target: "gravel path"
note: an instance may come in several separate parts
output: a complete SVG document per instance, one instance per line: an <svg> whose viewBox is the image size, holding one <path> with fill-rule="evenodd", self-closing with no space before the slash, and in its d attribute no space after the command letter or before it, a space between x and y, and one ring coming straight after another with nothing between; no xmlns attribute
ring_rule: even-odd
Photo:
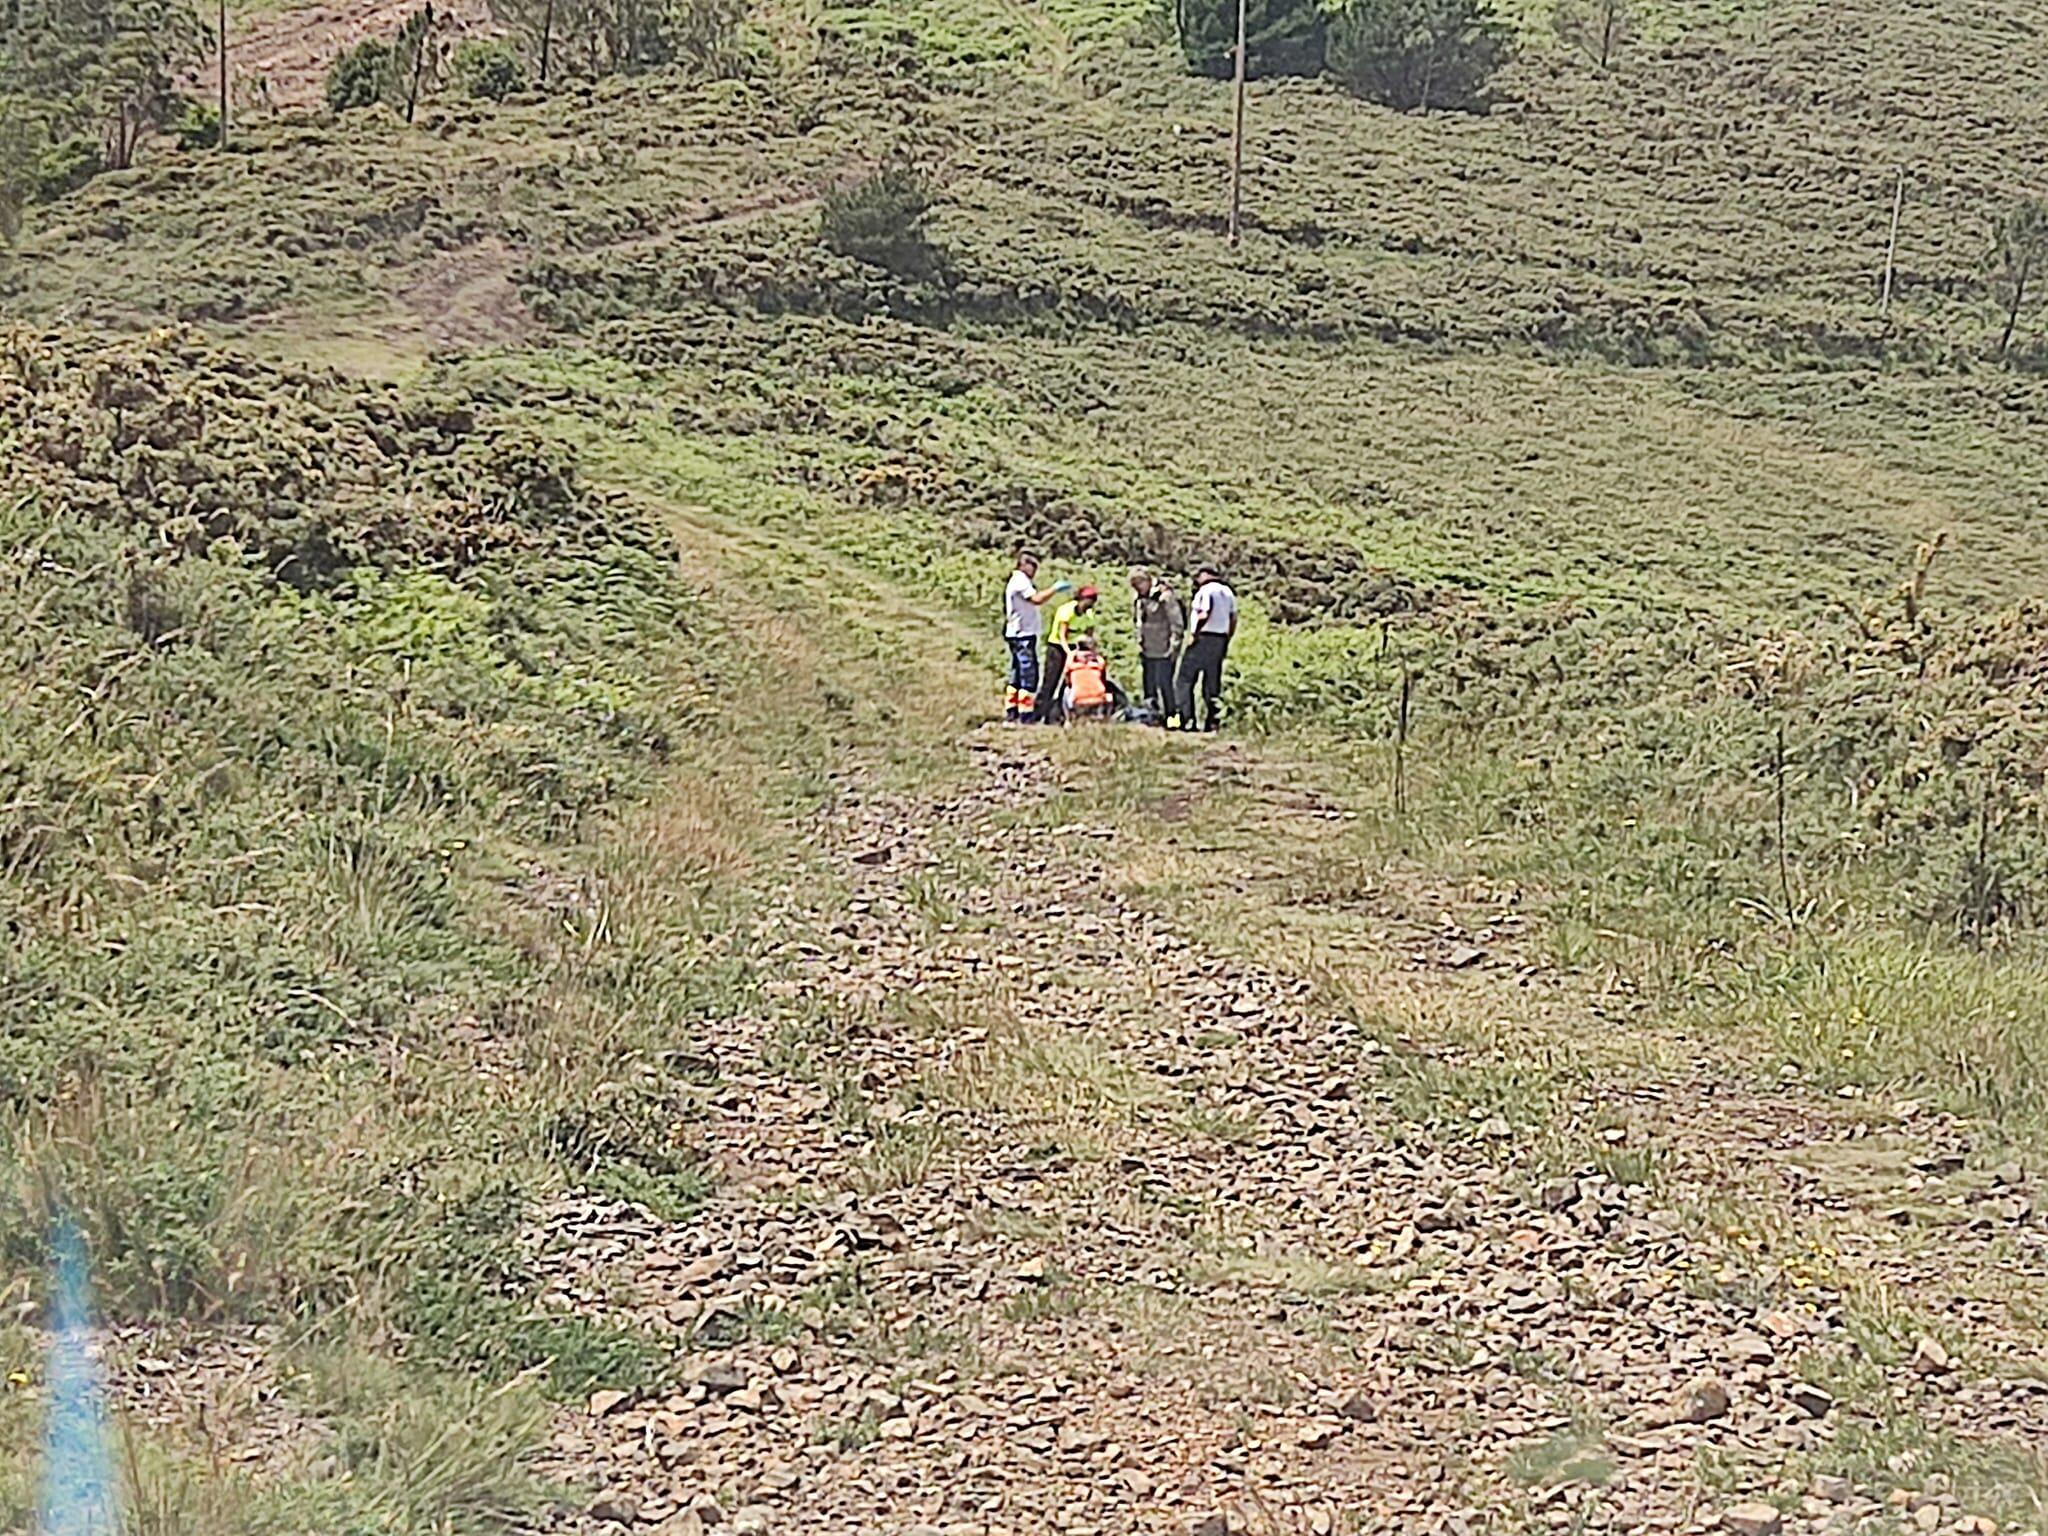
<svg viewBox="0 0 2048 1536"><path fill-rule="evenodd" d="M564 1304L623 1314L688 1341L688 1388L644 1401L606 1391L561 1421L550 1469L600 1493L561 1522L578 1531L1031 1532L1802 1531L1985 1529L1934 1477L1897 1495L1810 1474L1852 1413L1804 1376L1815 1352L1845 1349L1840 1299L1768 1266L1739 1269L1648 1191L1592 1173L1534 1175L1505 1124L1446 1139L1399 1119L1383 1086L1388 1049L1302 977L1213 956L1119 884L1116 830L1019 831L1012 818L1061 794L1058 771L1023 738L974 739L978 784L931 802L847 788L813 852L851 882L843 903L797 880L761 930L776 1004L704 1041L702 1145L717 1191L692 1221L671 1228L602 1202L567 1200L535 1227ZM1897 1394L1962 1402L2035 1430L2048 1422L2030 1385L1963 1381L1954 1362L1917 1356L1897 1367ZM1439 964L1472 964L1455 941Z"/></svg>

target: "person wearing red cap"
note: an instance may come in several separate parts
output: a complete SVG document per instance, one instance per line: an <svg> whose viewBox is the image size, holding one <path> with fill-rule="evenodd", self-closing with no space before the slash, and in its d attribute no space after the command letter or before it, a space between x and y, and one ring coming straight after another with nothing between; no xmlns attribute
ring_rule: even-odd
<svg viewBox="0 0 2048 1536"><path fill-rule="evenodd" d="M1067 655L1074 642L1077 626L1092 610L1099 599L1099 590L1092 585L1083 585L1073 598L1056 609L1046 633L1044 675L1049 685L1041 689L1038 698L1036 719L1046 723L1058 722L1064 713L1058 681L1064 677Z"/></svg>

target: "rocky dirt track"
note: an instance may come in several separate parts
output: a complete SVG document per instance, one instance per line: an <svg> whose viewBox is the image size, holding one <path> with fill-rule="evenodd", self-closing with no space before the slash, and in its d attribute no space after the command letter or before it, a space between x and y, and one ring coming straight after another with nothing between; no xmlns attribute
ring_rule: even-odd
<svg viewBox="0 0 2048 1536"><path fill-rule="evenodd" d="M701 1043L702 1143L717 1189L691 1221L668 1228L629 1208L571 1199L531 1234L557 1278L557 1304L634 1317L684 1346L688 1386L644 1400L604 1391L560 1424L549 1470L597 1491L558 1523L579 1532L1110 1533L1995 1530L1904 1459L1882 1489L1807 1471L1857 1416L1807 1376L1822 1352L1854 1352L1835 1292L1756 1265L1677 1214L1687 1175L1656 1191L1593 1172L1535 1172L1505 1122L1431 1135L1391 1107L1390 1052L1308 978L1218 957L1118 881L1128 831L1084 826L1050 836L1013 823L1063 792L1055 768L1014 735L974 741L979 784L931 804L846 788L814 851L849 877L850 897L825 910L800 880L762 930L776 1002ZM2048 1401L2027 1378L1971 1380L1931 1337L1893 1370L1896 1397L1967 1425L2048 1425ZM1669 1122L1723 1113L1762 1127L1755 1176L1780 1180L1767 1106L1716 1105L1711 1084L1687 1084ZM1390 966L1427 952L1455 972L1476 962L1419 924L1388 945ZM1796 1141L1869 1140L1864 1118L1826 1118L1823 1103Z"/></svg>

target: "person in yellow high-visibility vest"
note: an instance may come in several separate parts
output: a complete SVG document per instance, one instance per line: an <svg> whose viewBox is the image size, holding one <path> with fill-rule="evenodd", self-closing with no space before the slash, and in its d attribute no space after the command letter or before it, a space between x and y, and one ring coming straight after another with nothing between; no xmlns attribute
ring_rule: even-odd
<svg viewBox="0 0 2048 1536"><path fill-rule="evenodd" d="M1072 599L1060 605L1055 611L1046 632L1044 676L1048 684L1039 693L1037 719L1044 722L1055 722L1063 716L1060 681L1064 676L1067 656L1081 622L1094 608L1099 598L1099 589L1089 584L1080 588Z"/></svg>

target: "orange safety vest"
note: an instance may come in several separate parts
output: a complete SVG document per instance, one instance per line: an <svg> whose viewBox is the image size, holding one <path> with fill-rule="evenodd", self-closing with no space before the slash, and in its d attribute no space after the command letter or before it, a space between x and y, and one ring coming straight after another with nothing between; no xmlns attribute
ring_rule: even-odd
<svg viewBox="0 0 2048 1536"><path fill-rule="evenodd" d="M1105 678L1106 664L1101 656L1076 653L1068 661L1067 681L1071 694L1071 706L1076 709L1094 709L1106 705L1110 700Z"/></svg>

